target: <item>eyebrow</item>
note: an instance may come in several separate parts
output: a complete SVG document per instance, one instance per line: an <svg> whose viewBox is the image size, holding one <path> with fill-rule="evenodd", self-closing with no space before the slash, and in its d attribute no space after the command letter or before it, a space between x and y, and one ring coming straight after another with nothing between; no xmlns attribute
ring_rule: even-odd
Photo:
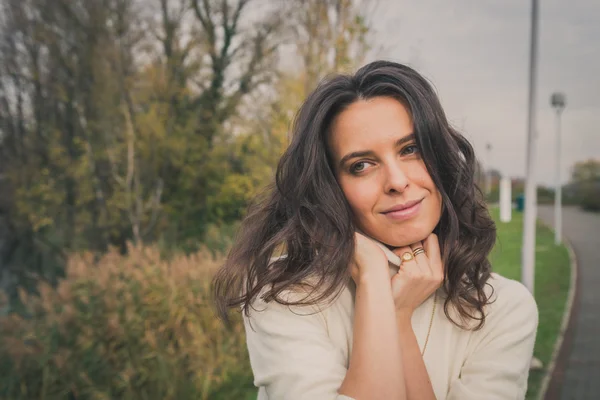
<svg viewBox="0 0 600 400"><path fill-rule="evenodd" d="M375 153L371 150L365 150L363 151L358 151L349 153L340 159L339 166L342 167L349 160L355 158L365 157L366 156L372 155ZM414 133L410 133L410 134L403 137L399 139L395 142L394 147L399 147L408 142L414 141L416 139L416 135Z"/></svg>

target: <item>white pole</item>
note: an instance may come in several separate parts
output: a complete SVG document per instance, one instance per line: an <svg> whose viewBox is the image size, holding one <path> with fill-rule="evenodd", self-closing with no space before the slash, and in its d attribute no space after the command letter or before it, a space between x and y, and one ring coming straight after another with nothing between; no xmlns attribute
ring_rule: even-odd
<svg viewBox="0 0 600 400"><path fill-rule="evenodd" d="M535 116L537 59L537 39L538 17L538 0L532 0L531 19L530 54L529 65L528 122L527 141L527 160L524 217L523 240L521 259L521 278L522 282L529 290L533 295L534 291L535 257L536 219L537 211L536 206L537 200L535 170L536 124Z"/></svg>
<svg viewBox="0 0 600 400"><path fill-rule="evenodd" d="M506 177L502 177L500 181L499 187L500 191L500 222L506 223L511 221L512 213L511 188L511 179Z"/></svg>
<svg viewBox="0 0 600 400"><path fill-rule="evenodd" d="M486 146L487 154L487 168L485 176L486 182L485 180L486 185L485 187L486 195L489 196L491 192L492 182L492 168L491 159L492 145L488 142Z"/></svg>
<svg viewBox="0 0 600 400"><path fill-rule="evenodd" d="M556 177L555 200L555 244L558 245L561 243L562 226L562 196L561 173L561 118L562 108L557 108L556 113Z"/></svg>

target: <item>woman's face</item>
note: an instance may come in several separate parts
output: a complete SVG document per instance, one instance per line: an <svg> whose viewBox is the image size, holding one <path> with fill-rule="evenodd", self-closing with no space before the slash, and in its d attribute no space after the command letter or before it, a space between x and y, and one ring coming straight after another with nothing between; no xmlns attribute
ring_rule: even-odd
<svg viewBox="0 0 600 400"><path fill-rule="evenodd" d="M359 100L347 107L333 122L328 144L333 160L336 177L353 212L357 226L364 233L390 246L396 247L409 245L425 239L434 229L440 219L442 206L441 197L428 172L419 152L413 132L412 118L406 108L397 100L387 97L377 97L367 100Z"/></svg>

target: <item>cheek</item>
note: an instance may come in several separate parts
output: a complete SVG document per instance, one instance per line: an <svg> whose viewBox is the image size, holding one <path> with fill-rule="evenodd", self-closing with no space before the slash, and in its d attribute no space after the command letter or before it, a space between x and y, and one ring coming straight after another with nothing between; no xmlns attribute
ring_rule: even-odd
<svg viewBox="0 0 600 400"><path fill-rule="evenodd" d="M442 207L442 196L440 192L432 181L430 180L431 182L429 187L430 187L431 196L433 200L432 205L433 210L431 211L435 211L438 219L441 215Z"/></svg>
<svg viewBox="0 0 600 400"><path fill-rule="evenodd" d="M425 166L424 163L420 163L419 167L414 169L411 177L411 181L415 183L418 187L428 190L433 200L434 206L436 208L441 208L442 201L441 194L438 189L434 183Z"/></svg>
<svg viewBox="0 0 600 400"><path fill-rule="evenodd" d="M431 178L423 161L421 160L411 165L409 174L410 181L419 186L427 189L431 191L435 186Z"/></svg>
<svg viewBox="0 0 600 400"><path fill-rule="evenodd" d="M433 208L432 212L434 213L436 221L440 219L442 214L442 197L440 192L436 189L435 190L432 194L435 200L432 207Z"/></svg>
<svg viewBox="0 0 600 400"><path fill-rule="evenodd" d="M378 191L376 187L365 180L365 181L355 180L351 180L340 181L340 185L349 204L353 211L358 214L356 217L360 218L364 216L363 214L370 212L373 208L377 201L378 195Z"/></svg>

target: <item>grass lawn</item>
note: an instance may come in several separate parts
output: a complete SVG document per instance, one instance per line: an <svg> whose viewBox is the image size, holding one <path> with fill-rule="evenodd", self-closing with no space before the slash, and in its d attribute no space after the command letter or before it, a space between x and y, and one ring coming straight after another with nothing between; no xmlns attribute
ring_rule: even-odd
<svg viewBox="0 0 600 400"><path fill-rule="evenodd" d="M570 263L567 249L563 246L555 246L554 241L554 235L552 231L538 223L537 227L536 244L535 296L539 310L539 325L534 353L544 364L544 369L548 366L559 331L566 302L570 283ZM521 213L513 212L512 221L508 223L499 223L498 208L490 210L497 224L498 232L498 239L491 258L494 271L508 278L520 280L520 273L523 217ZM531 372L529 378L529 387L526 399L533 399L537 398L545 370Z"/></svg>

